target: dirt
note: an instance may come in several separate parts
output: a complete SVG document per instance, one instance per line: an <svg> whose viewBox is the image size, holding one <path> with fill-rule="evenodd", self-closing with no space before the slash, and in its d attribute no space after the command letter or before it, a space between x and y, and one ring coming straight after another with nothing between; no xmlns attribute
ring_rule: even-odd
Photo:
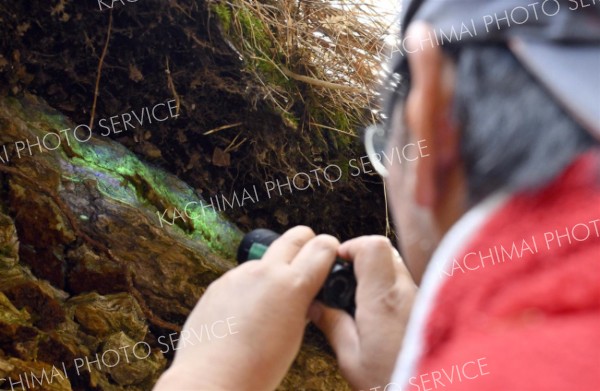
<svg viewBox="0 0 600 391"><path fill-rule="evenodd" d="M373 174L359 173L347 163L364 155L359 139L350 144L340 142L335 131L308 131L302 120L302 114L306 107L296 107L297 124L286 120L264 100L260 83L244 69L244 63L232 44L223 36L218 20L205 2L188 0L113 2L55 0L46 2L10 2L0 1L0 22L3 27L0 37L0 94L19 95L26 91L43 98L78 124L89 124L94 100L99 63L102 64L93 124L95 131L99 131L98 121L128 113L139 113L170 100L178 109L178 117L131 127L111 136L144 159L173 173L195 188L206 201L226 198L232 206L223 205L224 213L245 231L255 227L268 227L280 232L296 224L310 225L316 232L327 232L344 239L364 234L385 233L385 212L383 190L380 180ZM313 170L323 169L333 164L343 170L342 179L330 185L317 170L321 183L317 185ZM284 186L281 195L276 186L269 195L267 189L298 175L292 193ZM109 27L111 31L105 55L101 61ZM330 177L337 178L337 169L329 169Z"/></svg>

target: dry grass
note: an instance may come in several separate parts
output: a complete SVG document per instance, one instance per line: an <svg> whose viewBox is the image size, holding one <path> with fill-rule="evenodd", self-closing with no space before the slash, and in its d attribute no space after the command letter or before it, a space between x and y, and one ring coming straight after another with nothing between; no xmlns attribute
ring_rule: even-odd
<svg viewBox="0 0 600 391"><path fill-rule="evenodd" d="M377 120L376 107L379 85L381 78L381 64L387 60L393 49L389 44L390 26L395 23L389 14L393 12L374 5L368 0L343 0L337 1L315 0L211 0L211 10L217 13L225 31L247 64L247 68L264 86L264 98L269 100L292 122L302 128L337 131L354 136L358 127Z"/></svg>

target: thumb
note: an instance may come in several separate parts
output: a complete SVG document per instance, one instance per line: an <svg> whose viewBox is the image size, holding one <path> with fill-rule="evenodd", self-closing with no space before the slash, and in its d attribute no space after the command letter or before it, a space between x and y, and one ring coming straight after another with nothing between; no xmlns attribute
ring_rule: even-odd
<svg viewBox="0 0 600 391"><path fill-rule="evenodd" d="M325 335L335 352L339 362L343 361L347 362L358 356L359 352L359 341L357 329L354 319L345 311L328 307L318 301L314 301L310 306L308 314L309 318Z"/></svg>

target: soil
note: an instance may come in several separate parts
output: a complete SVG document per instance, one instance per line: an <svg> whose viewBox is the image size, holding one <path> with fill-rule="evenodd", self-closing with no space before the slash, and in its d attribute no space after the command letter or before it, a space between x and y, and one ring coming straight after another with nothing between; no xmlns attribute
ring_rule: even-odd
<svg viewBox="0 0 600 391"><path fill-rule="evenodd" d="M135 127L111 136L148 162L166 169L194 187L202 198L225 197L234 207L223 207L225 214L243 230L266 226L279 232L298 224L310 225L315 231L333 234L343 240L363 234L384 234L386 223L383 190L380 180L373 174L350 175L358 170L348 168L348 161L365 155L358 139L352 144L338 142L336 131L308 131L301 118L311 100L294 107L298 123L287 121L263 98L264 91L258 81L243 68L245 64L233 45L222 33L218 20L206 2L189 0L87 1L54 0L46 2L12 2L1 0L0 5L0 94L19 95L26 91L41 97L78 124L89 124L94 100L99 63L102 63L93 123L124 113L137 112L174 99L180 115L176 118ZM344 170L344 176L330 187L322 179L319 187L311 170L324 168L333 163ZM312 188L290 192L283 186L281 196L275 187L269 200L266 188L299 174L295 183L299 189L309 185L306 181L310 174ZM249 192L255 187L259 196L241 202L245 189ZM104 58L100 62L110 26L111 32ZM330 171L330 177L338 177L335 168ZM231 201L236 194L239 202Z"/></svg>

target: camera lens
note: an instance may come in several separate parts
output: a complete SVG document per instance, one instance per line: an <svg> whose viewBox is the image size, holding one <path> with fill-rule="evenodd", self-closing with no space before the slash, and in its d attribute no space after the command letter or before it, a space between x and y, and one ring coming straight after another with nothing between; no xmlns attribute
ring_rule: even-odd
<svg viewBox="0 0 600 391"><path fill-rule="evenodd" d="M334 265L331 272L324 285L318 297L322 301L326 304L332 307L349 310L355 307L355 297L356 281L354 275L353 268L351 264L344 262L337 261Z"/></svg>
<svg viewBox="0 0 600 391"><path fill-rule="evenodd" d="M326 287L324 288L326 293L327 298L340 300L338 301L342 302L346 302L349 295L350 285L346 278L342 276L334 276L328 282Z"/></svg>

